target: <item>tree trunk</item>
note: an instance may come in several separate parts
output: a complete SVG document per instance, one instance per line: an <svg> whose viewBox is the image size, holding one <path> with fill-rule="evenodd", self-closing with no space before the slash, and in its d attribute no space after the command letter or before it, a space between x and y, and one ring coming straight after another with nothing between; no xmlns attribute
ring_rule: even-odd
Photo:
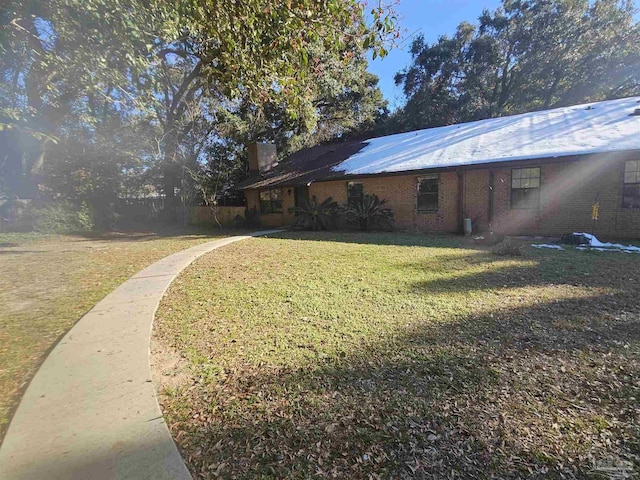
<svg viewBox="0 0 640 480"><path fill-rule="evenodd" d="M178 185L177 164L176 160L177 148L177 140L175 137L175 131L173 127L173 122L167 122L167 128L165 134L165 139L163 161L163 183L165 199L163 219L168 222L175 222L177 219L177 212L178 204L175 190Z"/></svg>
<svg viewBox="0 0 640 480"><path fill-rule="evenodd" d="M549 108L556 91L561 76L556 73L554 75L554 79L553 83L550 88L546 94L546 96L544 104L544 109L548 109Z"/></svg>

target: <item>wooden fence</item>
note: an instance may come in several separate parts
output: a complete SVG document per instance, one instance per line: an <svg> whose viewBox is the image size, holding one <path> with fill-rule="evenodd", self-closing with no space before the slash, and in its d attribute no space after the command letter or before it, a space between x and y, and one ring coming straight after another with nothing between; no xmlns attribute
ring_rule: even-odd
<svg viewBox="0 0 640 480"><path fill-rule="evenodd" d="M244 219L245 213L245 207L241 207L219 206L215 207L213 212L211 207L203 206L193 206L191 208L189 222L190 224L207 225L217 225L214 219L213 213L215 212L215 216L223 227L232 227L236 226L236 217L239 216Z"/></svg>
<svg viewBox="0 0 640 480"><path fill-rule="evenodd" d="M163 209L165 208L165 202L163 198L159 198L125 199L120 199L117 206L117 211L123 221L143 222L156 221L161 218ZM176 212L178 221L181 221L182 216L188 211L188 224L207 225L218 226L214 219L212 208L205 206L190 206L187 211L182 207L177 207ZM245 207L216 206L215 209L215 215L222 226L231 227L237 226L236 216L245 217Z"/></svg>

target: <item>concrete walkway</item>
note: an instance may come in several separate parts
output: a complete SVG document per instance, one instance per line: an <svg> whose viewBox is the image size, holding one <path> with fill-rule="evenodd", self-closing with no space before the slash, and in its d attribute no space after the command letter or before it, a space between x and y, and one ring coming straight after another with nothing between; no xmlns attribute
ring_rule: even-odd
<svg viewBox="0 0 640 480"><path fill-rule="evenodd" d="M77 323L51 352L31 382L16 412L0 450L0 480L107 479L191 479L170 434L159 407L151 378L149 362L149 346L152 322L162 296L175 277L196 258L215 249L240 240L276 232L271 230L209 242L166 257L133 276L101 301Z"/></svg>

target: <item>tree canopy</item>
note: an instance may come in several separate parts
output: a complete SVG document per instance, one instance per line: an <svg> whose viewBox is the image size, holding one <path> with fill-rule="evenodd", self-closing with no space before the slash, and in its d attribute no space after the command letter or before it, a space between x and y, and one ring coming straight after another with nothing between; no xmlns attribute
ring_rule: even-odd
<svg viewBox="0 0 640 480"><path fill-rule="evenodd" d="M146 183L171 198L179 187L183 168L196 168L210 153L214 159L223 151L238 154L240 141L259 139L279 141L289 149L369 125L386 110L376 79L365 73L364 51L371 50L381 56L396 33L392 8L378 6L365 15L364 4L354 0L313 0L270 2L259 0L52 0L47 2L11 0L0 9L0 133L6 141L0 154L4 190L16 195L33 195L20 188L18 177L37 173L49 179L48 190L62 189L67 197L88 189L75 184L88 177L78 172L100 171L102 190L114 192L110 185L114 182L129 192L138 182L131 181L132 176L146 177Z"/></svg>
<svg viewBox="0 0 640 480"><path fill-rule="evenodd" d="M640 94L640 26L634 19L634 5L631 1L599 0L592 2L585 0L503 0L502 6L494 11L484 10L477 24L462 22L453 36L442 36L432 45L419 36L411 46L412 64L395 76L396 83L402 87L407 99L398 128L408 130L481 119L591 101Z"/></svg>

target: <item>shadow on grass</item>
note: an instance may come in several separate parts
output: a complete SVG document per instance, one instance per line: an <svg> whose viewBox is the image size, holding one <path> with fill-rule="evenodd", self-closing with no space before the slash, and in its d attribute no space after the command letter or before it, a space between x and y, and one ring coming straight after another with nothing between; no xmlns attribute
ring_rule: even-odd
<svg viewBox="0 0 640 480"><path fill-rule="evenodd" d="M640 265L635 258L615 257L608 253L562 252L540 252L532 249L523 256L513 257L505 257L497 256L487 250L466 251L460 255L437 255L432 259L400 265L396 268L411 270L413 275L417 272L434 273L444 269L442 276L412 283L410 291L417 294L441 294L493 290L497 291L516 288L543 287L557 285L599 288L618 290L620 294L627 293L632 296L637 296L637 292L629 287L640 280L630 264ZM627 267L631 267L630 274L624 273Z"/></svg>
<svg viewBox="0 0 640 480"><path fill-rule="evenodd" d="M82 432L83 442L74 438L70 443L60 440L72 436L67 432L60 432L56 438L36 443L28 448L15 443L6 447L0 466L0 476L4 479L72 479L161 478L182 479L187 477L183 464L170 439L163 438L162 429L150 430L152 434L134 436L128 431L118 432L121 436L113 435L109 436L95 435L88 431ZM34 430L38 431L38 426L33 426ZM47 431L44 425L40 430Z"/></svg>
<svg viewBox="0 0 640 480"><path fill-rule="evenodd" d="M459 248L475 248L469 239L452 234L422 234L402 232L398 231L388 232L321 231L315 232L290 230L282 233L269 235L269 238L280 239L312 241L347 243L370 245L416 246Z"/></svg>
<svg viewBox="0 0 640 480"><path fill-rule="evenodd" d="M596 462L610 455L632 458L638 447L637 391L640 386L633 373L639 367L640 311L632 296L596 295L581 299L568 299L477 314L447 324L423 324L407 327L393 335L324 357L295 368L246 364L230 370L217 382L202 381L182 392L175 411L168 411L175 435L194 474L240 478L308 478L312 476L334 476L338 478L585 478Z"/></svg>
<svg viewBox="0 0 640 480"><path fill-rule="evenodd" d="M538 264L530 265L512 265L494 266L484 271L468 271L469 262L466 268L445 277L422 281L414 283L411 289L413 293L422 294L437 294L475 291L480 290L496 290L542 286L550 285L548 281ZM577 276L574 281L583 283L583 279ZM476 263L480 265L484 263L491 264L478 259ZM417 266L413 268L420 270L429 268ZM449 262L457 258L453 257L445 260ZM490 260L497 261L496 257ZM608 282L599 282L603 285Z"/></svg>

